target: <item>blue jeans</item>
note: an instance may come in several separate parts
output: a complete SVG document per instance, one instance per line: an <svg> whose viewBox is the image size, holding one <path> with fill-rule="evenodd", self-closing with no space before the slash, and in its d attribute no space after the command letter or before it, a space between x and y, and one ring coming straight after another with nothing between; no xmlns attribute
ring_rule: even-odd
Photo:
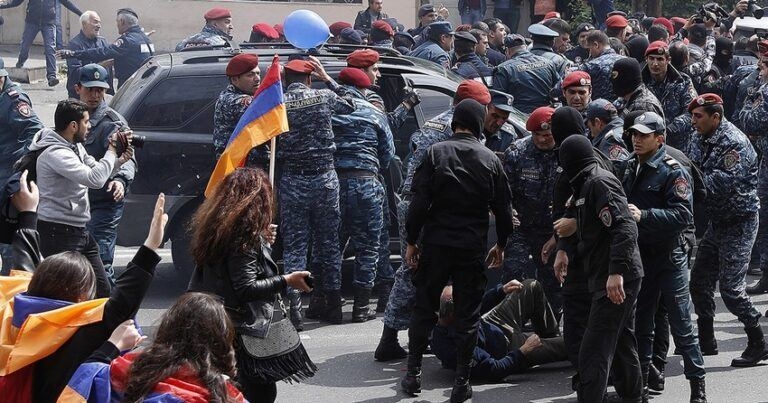
<svg viewBox="0 0 768 403"><path fill-rule="evenodd" d="M123 213L124 205L124 201L116 202L104 201L106 202L95 202L90 205L91 218L86 227L97 243L100 257L111 284L114 285L115 276L114 275L113 264L117 233L117 229Z"/></svg>
<svg viewBox="0 0 768 403"><path fill-rule="evenodd" d="M56 36L55 45L57 50L64 49L63 38L63 31L61 17L62 19L61 9L61 5L58 0L55 7L56 25Z"/></svg>
<svg viewBox="0 0 768 403"><path fill-rule="evenodd" d="M638 346L638 353L641 365L646 366L650 364L653 354L655 319L659 302L662 301L668 313L669 323L676 347L681 351L684 362L684 372L687 379L694 379L703 378L705 374L703 359L698 342L698 338L693 326L691 316L691 301L688 287L689 279L687 253L681 245L666 254L649 252L642 254L643 264L646 269L637 303L636 320L636 334Z"/></svg>
<svg viewBox="0 0 768 403"><path fill-rule="evenodd" d="M39 32L42 34L46 61L46 77L49 79L56 76L56 61L55 57L56 35L56 25L55 21L45 22L37 22L25 21L25 24L19 54L18 62L22 64L29 58L29 51L33 41Z"/></svg>
<svg viewBox="0 0 768 403"><path fill-rule="evenodd" d="M484 16L480 9L469 9L469 13L461 14L461 20L462 24L467 24L471 25L478 21L484 20Z"/></svg>

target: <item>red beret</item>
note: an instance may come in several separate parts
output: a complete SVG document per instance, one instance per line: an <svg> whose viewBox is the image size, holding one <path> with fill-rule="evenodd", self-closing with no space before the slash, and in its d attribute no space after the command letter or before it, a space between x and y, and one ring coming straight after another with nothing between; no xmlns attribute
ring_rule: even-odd
<svg viewBox="0 0 768 403"><path fill-rule="evenodd" d="M238 76L242 74L246 73L252 70L258 66L258 56L254 54L243 53L235 56L230 60L226 68L226 75L230 77Z"/></svg>
<svg viewBox="0 0 768 403"><path fill-rule="evenodd" d="M620 15L614 15L609 17L608 17L605 22L606 22L606 26L609 28L625 28L628 24L628 22L626 18Z"/></svg>
<svg viewBox="0 0 768 403"><path fill-rule="evenodd" d="M715 105L722 105L723 101L721 97L715 94L711 93L707 93L697 96L699 97L694 98L692 102L688 105L688 111L691 112L698 107L702 106Z"/></svg>
<svg viewBox="0 0 768 403"><path fill-rule="evenodd" d="M645 56L652 55L669 55L669 48L667 43L663 41L653 41L648 47L645 52Z"/></svg>
<svg viewBox="0 0 768 403"><path fill-rule="evenodd" d="M454 31L456 32L469 31L472 29L470 24L463 24L458 26L457 26L455 30Z"/></svg>
<svg viewBox="0 0 768 403"><path fill-rule="evenodd" d="M334 23L329 26L330 31L334 37L339 37L341 33L341 31L345 28L352 28L352 26L349 22L340 21Z"/></svg>
<svg viewBox="0 0 768 403"><path fill-rule="evenodd" d="M551 11L547 13L546 13L543 19L544 20L552 19L557 18L561 18L561 14L556 11Z"/></svg>
<svg viewBox="0 0 768 403"><path fill-rule="evenodd" d="M551 129L551 122L555 109L546 106L544 107L540 107L534 110L529 117L526 123L526 129L529 131L539 131Z"/></svg>
<svg viewBox="0 0 768 403"><path fill-rule="evenodd" d="M372 27L372 31L373 29L386 33L389 37L394 36L394 32L391 26L386 21L382 20L378 20L373 22Z"/></svg>
<svg viewBox="0 0 768 403"><path fill-rule="evenodd" d="M209 21L216 20L224 18L231 18L231 14L230 10L223 8L214 8L207 11L204 15L204 20Z"/></svg>
<svg viewBox="0 0 768 403"><path fill-rule="evenodd" d="M257 33L268 39L277 39L280 35L277 30L265 23L257 23L252 26L252 32Z"/></svg>
<svg viewBox="0 0 768 403"><path fill-rule="evenodd" d="M591 76L587 72L583 71L574 71L565 76L562 83L562 88L565 89L572 86L582 86L591 85Z"/></svg>
<svg viewBox="0 0 768 403"><path fill-rule="evenodd" d="M349 54L346 59L348 66L352 67L361 68L367 68L373 65L378 62L380 57L378 53L371 49L358 49Z"/></svg>
<svg viewBox="0 0 768 403"><path fill-rule="evenodd" d="M670 22L667 18L661 17L657 17L653 22L653 24L656 24L664 26L666 28L670 35L674 35L675 34L674 27L671 21Z"/></svg>
<svg viewBox="0 0 768 403"><path fill-rule="evenodd" d="M284 67L286 69L297 73L308 74L313 73L314 69L313 65L308 61L298 59L294 59L285 64Z"/></svg>
<svg viewBox="0 0 768 403"><path fill-rule="evenodd" d="M272 27L278 32L279 35L284 36L284 28L283 24L276 24Z"/></svg>
<svg viewBox="0 0 768 403"><path fill-rule="evenodd" d="M483 105L488 105L491 101L491 96L487 87L478 81L474 80L464 80L459 85L456 91L455 102L456 103L468 98L473 99Z"/></svg>
<svg viewBox="0 0 768 403"><path fill-rule="evenodd" d="M360 88L369 88L372 84L368 75L362 70L358 68L350 67L346 67L340 71L338 78L342 84L351 85Z"/></svg>

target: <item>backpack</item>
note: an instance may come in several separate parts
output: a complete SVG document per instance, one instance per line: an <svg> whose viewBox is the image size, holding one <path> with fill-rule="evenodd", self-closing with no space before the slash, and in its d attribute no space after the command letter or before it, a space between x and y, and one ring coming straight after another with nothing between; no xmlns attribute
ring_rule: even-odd
<svg viewBox="0 0 768 403"><path fill-rule="evenodd" d="M25 170L28 171L27 182L36 181L36 165L38 157L49 147L45 147L34 151L29 151L13 164L13 172L4 185L0 194L0 243L5 244L11 244L14 234L18 227L18 212L10 200L12 195L19 191L20 187L20 179L21 175Z"/></svg>

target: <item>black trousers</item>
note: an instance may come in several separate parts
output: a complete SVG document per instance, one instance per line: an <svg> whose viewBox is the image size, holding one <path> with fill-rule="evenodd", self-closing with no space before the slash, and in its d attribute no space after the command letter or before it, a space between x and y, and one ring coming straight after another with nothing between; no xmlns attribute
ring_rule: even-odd
<svg viewBox="0 0 768 403"><path fill-rule="evenodd" d="M584 334L585 333L592 303L592 295L588 292L574 292L562 293L563 309L563 314L562 318L563 328L563 335L566 347L568 351L568 359L577 370L579 366L579 352Z"/></svg>
<svg viewBox="0 0 768 403"><path fill-rule="evenodd" d="M620 397L626 402L641 401L642 389L642 377L634 332L636 300L642 281L638 279L624 284L625 300L622 304L616 305L608 299L604 290L593 294L589 317L579 353L579 371L580 383L578 393L579 402L589 403L602 401L606 391L609 369L614 361L615 378L622 380L615 386Z"/></svg>
<svg viewBox="0 0 768 403"><path fill-rule="evenodd" d="M40 237L40 247L42 255L46 257L59 253L69 251L74 251L82 253L92 265L96 278L96 298L110 297L110 284L107 275L100 257L98 245L95 240L88 232L85 228L77 227L56 223L39 220L37 226Z"/></svg>
<svg viewBox="0 0 768 403"><path fill-rule="evenodd" d="M428 338L437 321L441 294L445 286L452 279L457 355L457 376L469 376L469 369L474 349L477 343L477 329L480 318L480 308L486 284L485 267L485 251L464 250L453 247L423 245L418 268L412 275L412 280L416 290L414 310L412 314L409 329L409 345L408 368L421 367L422 356L428 345Z"/></svg>

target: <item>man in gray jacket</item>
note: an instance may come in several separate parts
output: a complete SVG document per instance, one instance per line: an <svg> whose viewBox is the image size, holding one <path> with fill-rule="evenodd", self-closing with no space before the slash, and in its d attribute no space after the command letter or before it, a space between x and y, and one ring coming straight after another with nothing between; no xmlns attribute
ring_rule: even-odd
<svg viewBox="0 0 768 403"><path fill-rule="evenodd" d="M110 286L99 253L98 245L86 229L86 225L90 219L88 188L101 189L109 178L115 174L122 164L131 159L133 155L133 149L129 146L117 157L117 138L114 134L110 138L108 148L103 158L97 161L86 152L82 144L86 139L90 127L88 106L80 101L71 99L58 102L54 117L55 129L45 128L36 134L29 151L39 151L36 167L37 173L37 184L40 190L40 201L38 210L41 253L46 257L60 252L69 251L81 252L84 256L76 255L66 256L67 260L87 259L93 267L97 278L95 297L105 297L109 296Z"/></svg>

